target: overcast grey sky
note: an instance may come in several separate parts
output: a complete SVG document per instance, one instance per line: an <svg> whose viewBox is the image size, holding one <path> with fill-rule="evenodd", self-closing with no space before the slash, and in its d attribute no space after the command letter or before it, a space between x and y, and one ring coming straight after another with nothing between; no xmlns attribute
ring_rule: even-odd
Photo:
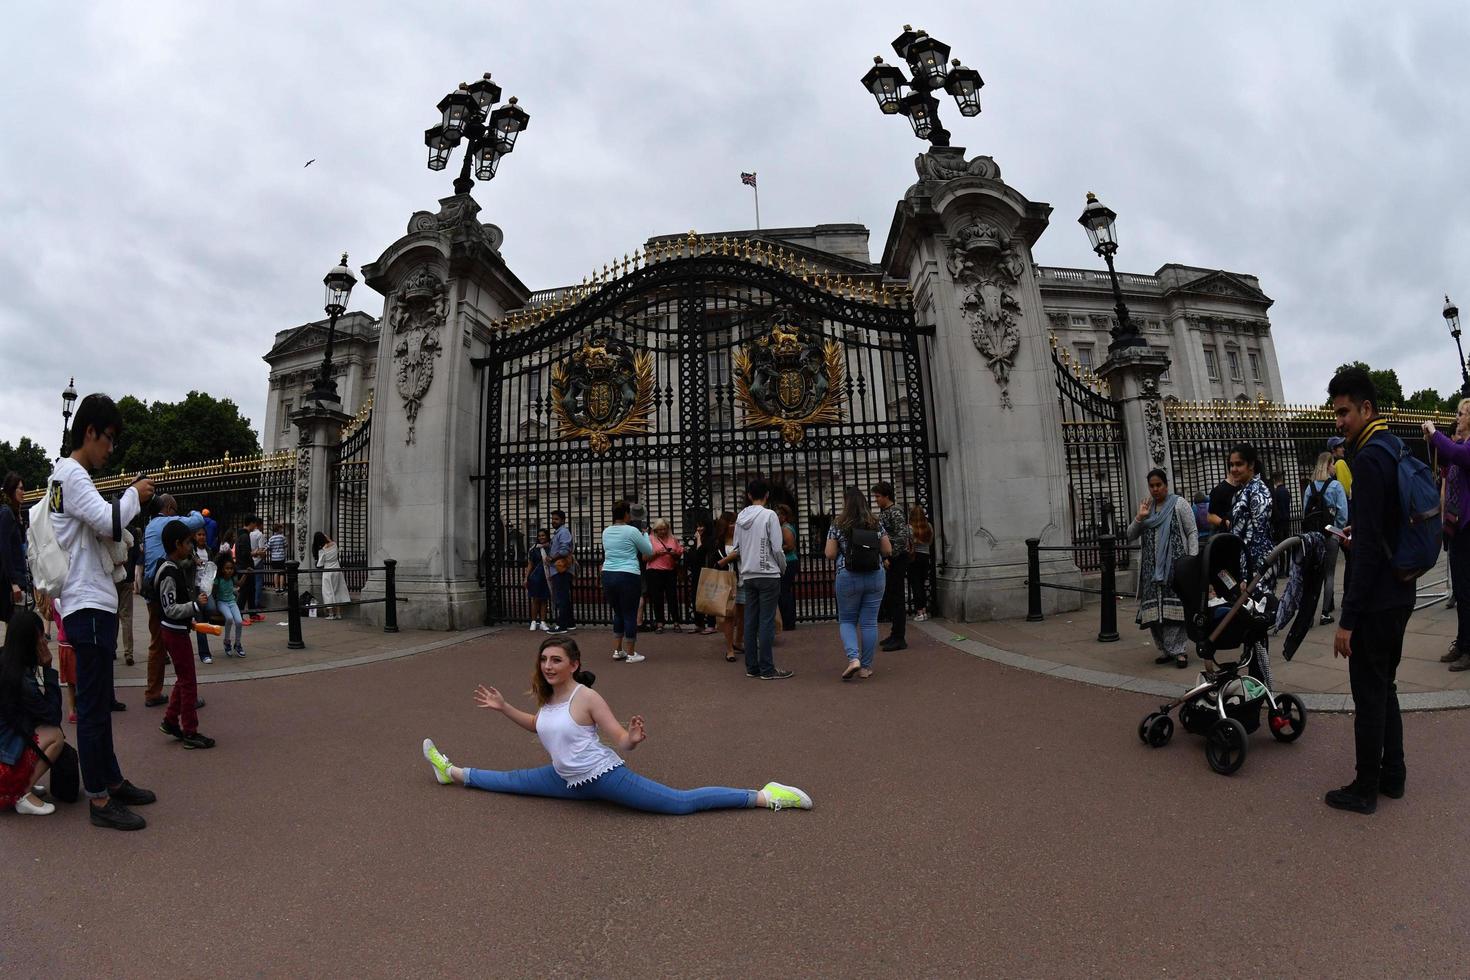
<svg viewBox="0 0 1470 980"><path fill-rule="evenodd" d="M1270 312L1289 400L1317 400L1333 366L1350 358L1397 369L1406 389L1457 386L1453 347L1439 314L1445 290L1469 308L1470 6L1461 2L1048 2L916 4L719 2L641 7L625 3L158 2L12 5L0 49L0 121L0 440L29 435L55 452L63 386L174 401L192 387L234 399L259 428L267 389L263 355L276 331L321 316L321 277L344 249L358 268L403 233L409 215L450 194L452 174L427 171L421 137L442 94L487 69L531 113L531 125L493 183L475 188L485 218L505 229L504 258L532 289L572 282L659 232L749 228L753 209L739 171L759 172L763 225L858 221L870 227L876 257L921 146L901 118L883 118L856 81L907 20L941 38L986 80L983 115L966 121L948 103L942 114L957 144L995 157L1009 184L1057 210L1035 253L1041 264L1095 266L1076 216L1089 189L1120 213L1121 268L1149 272L1171 261L1254 273L1277 303ZM359 285L352 307L381 313L381 297Z"/></svg>

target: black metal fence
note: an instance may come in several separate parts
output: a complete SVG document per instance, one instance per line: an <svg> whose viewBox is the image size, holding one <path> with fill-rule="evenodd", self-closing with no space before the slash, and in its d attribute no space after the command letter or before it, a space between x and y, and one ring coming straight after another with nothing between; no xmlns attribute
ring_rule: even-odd
<svg viewBox="0 0 1470 980"><path fill-rule="evenodd" d="M350 592L359 592L367 581L367 565L370 552L369 541L368 502L370 459L371 415L360 415L344 432L331 464L330 497L330 533L338 546L339 556Z"/></svg>
<svg viewBox="0 0 1470 980"><path fill-rule="evenodd" d="M1068 504L1076 562L1083 571L1100 571L1103 566L1100 538L1121 533L1131 515L1125 436L1118 406L1101 392L1101 382L1080 364L1074 372L1070 355L1053 340L1053 360L1062 415L1062 432L1066 461ZM1128 568L1129 554L1123 551L1116 556L1120 567Z"/></svg>
<svg viewBox="0 0 1470 980"><path fill-rule="evenodd" d="M1226 477L1230 448L1237 443L1250 443L1260 456L1260 476L1270 484L1280 475L1291 495L1291 533L1299 531L1305 488L1322 453L1327 452L1327 440L1337 434L1334 413L1322 407L1280 405L1263 402L1166 403L1165 409L1173 468L1171 489L1189 501L1197 493L1207 494ZM1429 460L1421 426L1426 419L1444 427L1453 423L1452 416L1393 410L1384 414L1390 428L1418 457Z"/></svg>

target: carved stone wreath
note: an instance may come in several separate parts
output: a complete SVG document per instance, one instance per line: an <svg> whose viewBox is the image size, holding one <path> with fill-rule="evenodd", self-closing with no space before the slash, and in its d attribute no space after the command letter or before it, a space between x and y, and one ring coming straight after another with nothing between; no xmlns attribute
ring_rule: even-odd
<svg viewBox="0 0 1470 980"><path fill-rule="evenodd" d="M655 388L652 353L634 350L617 338L595 336L586 340L568 360L557 364L552 373L552 405L562 439L586 438L595 453L602 453L610 449L612 437L646 433L650 430Z"/></svg>
<svg viewBox="0 0 1470 980"><path fill-rule="evenodd" d="M745 428L776 428L787 443L795 446L803 440L806 426L835 424L843 419L843 402L847 389L843 349L837 341L819 337L796 325L793 311L786 309L777 314L770 333L756 338L736 350L733 357L737 395L744 411Z"/></svg>
<svg viewBox="0 0 1470 980"><path fill-rule="evenodd" d="M447 290L445 284L430 266L418 267L405 281L395 296L390 322L395 338L393 352L396 388L403 401L408 427L405 442L410 445L415 441L416 417L433 380L434 362L441 352L440 331L447 318Z"/></svg>
<svg viewBox="0 0 1470 980"><path fill-rule="evenodd" d="M1020 347L1018 323L1021 306L1016 290L1025 268L1025 260L1020 250L1004 239L998 228L983 222L976 222L958 231L948 257L948 269L961 294L961 315L970 326L972 341L987 363L1000 389L1002 408L1013 408L1008 388L1009 375Z"/></svg>

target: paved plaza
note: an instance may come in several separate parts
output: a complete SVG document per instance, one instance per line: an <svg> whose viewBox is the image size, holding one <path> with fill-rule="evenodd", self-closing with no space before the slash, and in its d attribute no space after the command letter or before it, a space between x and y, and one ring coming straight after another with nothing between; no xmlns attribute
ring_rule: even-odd
<svg viewBox="0 0 1470 980"><path fill-rule="evenodd" d="M1152 698L1006 667L914 630L909 651L880 657L874 679L842 685L835 627L819 623L782 636L777 661L798 673L784 684L756 682L722 659L719 638L668 634L642 639L645 665L613 664L590 628L580 635L600 690L621 717L643 712L651 737L629 760L639 772L674 785L795 783L814 795L812 812L724 812L657 818L604 806L489 795L435 784L418 746L429 735L459 764L509 768L543 764L537 740L472 705L473 685L486 681L523 700L538 635L508 629L390 660L324 671L210 684L200 727L220 741L212 752L186 752L155 730L160 713L135 706L114 718L127 775L161 794L143 833L124 835L92 829L77 806L46 819L0 814L0 841L35 860L5 867L3 964L28 976L203 974L218 976L724 976L752 972L805 976L1138 976L1210 971L1231 976L1289 974L1461 976L1469 945L1459 912L1470 898L1470 860L1453 828L1470 784L1459 758L1470 730L1466 712L1421 712L1408 719L1409 792L1367 818L1326 809L1320 795L1349 777L1350 718L1317 714L1300 743L1283 747L1259 731L1243 770L1228 779L1208 771L1199 740L1182 734L1161 751L1142 747L1133 731ZM308 653L333 629L367 647L368 632L349 623L307 623Z"/></svg>

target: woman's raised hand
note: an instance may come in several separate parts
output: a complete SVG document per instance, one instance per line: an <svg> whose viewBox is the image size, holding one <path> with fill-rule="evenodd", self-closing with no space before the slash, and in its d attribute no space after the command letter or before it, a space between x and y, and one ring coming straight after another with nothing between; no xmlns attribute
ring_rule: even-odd
<svg viewBox="0 0 1470 980"><path fill-rule="evenodd" d="M647 736L643 716L635 715L630 720L628 727L628 738L630 747L635 746L645 740Z"/></svg>
<svg viewBox="0 0 1470 980"><path fill-rule="evenodd" d="M1136 516L1136 520L1141 522L1148 518L1150 511L1150 506L1151 500L1145 499L1140 504Z"/></svg>
<svg viewBox="0 0 1470 980"><path fill-rule="evenodd" d="M502 711L505 706L504 698L498 690L492 687L488 687L482 684L477 687L475 694L476 702L479 707L498 711Z"/></svg>

